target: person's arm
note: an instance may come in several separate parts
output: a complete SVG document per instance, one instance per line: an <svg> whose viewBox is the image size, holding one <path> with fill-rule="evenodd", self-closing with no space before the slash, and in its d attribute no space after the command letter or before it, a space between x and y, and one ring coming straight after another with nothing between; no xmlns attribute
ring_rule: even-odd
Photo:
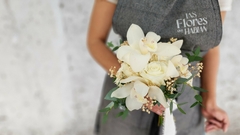
<svg viewBox="0 0 240 135"><path fill-rule="evenodd" d="M202 62L203 62L204 67L201 78L201 87L209 91L207 92L202 93L204 103L203 101L203 103L205 108L211 107L215 107L216 105L216 87L217 81L216 83L218 70L219 62L219 46L216 47L210 50L209 51L204 57Z"/></svg>
<svg viewBox="0 0 240 135"><path fill-rule="evenodd" d="M201 80L201 87L209 91L207 92L202 93L203 99L203 104L202 111L203 115L207 118L207 123L205 128L206 132L212 131L216 130L221 129L226 132L229 125L229 122L228 117L225 111L224 111L217 106L216 99L216 94L217 76L219 64L219 46L216 47L208 51L208 53L204 56L203 61L204 68L202 73ZM222 21L224 20L226 12L221 12L222 17Z"/></svg>
<svg viewBox="0 0 240 135"><path fill-rule="evenodd" d="M115 55L105 44L106 41L110 30L111 29L112 19L116 6L115 4L108 2L105 0L95 0L95 4L93 10L91 19L89 27L87 42L88 42L88 47L91 54L96 61L108 72L111 67L116 67L116 71L120 68L120 64L117 59ZM160 115L162 115L163 107L161 106L156 105L151 109L150 110Z"/></svg>
<svg viewBox="0 0 240 135"><path fill-rule="evenodd" d="M112 3L105 1L107 0L95 0L94 8L93 9L91 19L89 26L87 41L89 51L95 60L108 72L110 68L115 66L117 70L120 66L120 65L116 57L112 51L105 44L108 37L109 32L111 28L112 23L112 19L116 6L117 5Z"/></svg>

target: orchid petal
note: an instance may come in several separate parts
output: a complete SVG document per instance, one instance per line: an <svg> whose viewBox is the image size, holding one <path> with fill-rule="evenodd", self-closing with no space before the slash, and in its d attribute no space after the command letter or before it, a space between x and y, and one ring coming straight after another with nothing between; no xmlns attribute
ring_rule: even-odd
<svg viewBox="0 0 240 135"><path fill-rule="evenodd" d="M126 61L124 62L129 63L129 59L128 61L129 56L132 51L136 51L135 50L128 46L122 46L118 49L117 54L117 58L122 61Z"/></svg>
<svg viewBox="0 0 240 135"><path fill-rule="evenodd" d="M171 61L168 61L168 66L167 73L166 71L167 76L172 77L178 77L179 75L179 73Z"/></svg>
<svg viewBox="0 0 240 135"><path fill-rule="evenodd" d="M192 83L193 85L193 78L190 79L190 80L186 82L189 86L193 87Z"/></svg>
<svg viewBox="0 0 240 135"><path fill-rule="evenodd" d="M147 55L142 55L139 53L140 54L135 53L135 54L130 56L129 64L133 71L135 72L139 72L145 68L151 56L150 53L146 54Z"/></svg>
<svg viewBox="0 0 240 135"><path fill-rule="evenodd" d="M156 52L158 56L165 56L170 57L180 54L181 52L179 48L171 44L167 43L158 43L158 48Z"/></svg>
<svg viewBox="0 0 240 135"><path fill-rule="evenodd" d="M125 86L120 87L111 94L111 97L122 98L124 98L130 95L131 89L133 88L134 84L132 83L128 84L123 85Z"/></svg>
<svg viewBox="0 0 240 135"><path fill-rule="evenodd" d="M142 107L143 103L137 101L137 99L133 97L132 99L129 95L126 99L126 105L129 111L136 110L140 109Z"/></svg>
<svg viewBox="0 0 240 135"><path fill-rule="evenodd" d="M184 65L188 64L189 60L188 58L184 57L182 57L181 63Z"/></svg>
<svg viewBox="0 0 240 135"><path fill-rule="evenodd" d="M139 49L138 44L141 39L144 38L144 34L142 30L138 25L134 24L132 24L129 28L127 32L127 40L130 46L136 49Z"/></svg>
<svg viewBox="0 0 240 135"><path fill-rule="evenodd" d="M178 56L174 56L171 60L175 67L176 66L180 63L180 62L182 59L182 55L176 55Z"/></svg>
<svg viewBox="0 0 240 135"><path fill-rule="evenodd" d="M153 32L148 32L146 36L147 40L158 42L159 41L161 37L160 36Z"/></svg>
<svg viewBox="0 0 240 135"><path fill-rule="evenodd" d="M173 45L179 48L180 50L181 46L182 48L183 40L177 40L177 41L172 43L172 45Z"/></svg>
<svg viewBox="0 0 240 135"><path fill-rule="evenodd" d="M163 92L162 91L159 87L154 86L150 86L149 89L148 97L149 96L152 98L156 97L156 100L166 108L168 108L168 103L167 105L166 99Z"/></svg>
<svg viewBox="0 0 240 135"><path fill-rule="evenodd" d="M134 87L135 91L143 97L146 96L147 92L148 94L149 87L145 84L140 81L136 81L134 84Z"/></svg>
<svg viewBox="0 0 240 135"><path fill-rule="evenodd" d="M182 65L184 66L180 66L180 70L183 74L184 73L188 70L188 65Z"/></svg>
<svg viewBox="0 0 240 135"><path fill-rule="evenodd" d="M189 71L184 71L187 73L182 72L185 74L180 76L183 78L186 78L187 79L191 77L192 75L193 74Z"/></svg>
<svg viewBox="0 0 240 135"><path fill-rule="evenodd" d="M141 52L143 55L149 53L148 49L145 45L143 41L140 40L139 44L139 48Z"/></svg>

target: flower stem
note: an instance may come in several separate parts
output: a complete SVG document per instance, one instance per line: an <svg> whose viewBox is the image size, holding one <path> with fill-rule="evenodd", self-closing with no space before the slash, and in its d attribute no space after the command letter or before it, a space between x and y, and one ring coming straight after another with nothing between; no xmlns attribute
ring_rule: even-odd
<svg viewBox="0 0 240 135"><path fill-rule="evenodd" d="M159 115L158 122L158 126L162 126L163 125L164 117L163 115Z"/></svg>

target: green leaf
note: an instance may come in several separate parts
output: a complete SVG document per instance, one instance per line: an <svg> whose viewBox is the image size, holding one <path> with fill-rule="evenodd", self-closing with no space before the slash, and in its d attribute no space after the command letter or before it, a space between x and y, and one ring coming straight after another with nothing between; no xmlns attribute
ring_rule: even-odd
<svg viewBox="0 0 240 135"><path fill-rule="evenodd" d="M168 97L166 98L170 98L175 99L176 96L177 98L178 94L178 93L174 94L168 94L164 95Z"/></svg>
<svg viewBox="0 0 240 135"><path fill-rule="evenodd" d="M108 108L112 109L114 105L114 102L111 102L105 107Z"/></svg>
<svg viewBox="0 0 240 135"><path fill-rule="evenodd" d="M100 112L104 112L108 113L113 107L114 106L114 102L110 102L106 107L98 111Z"/></svg>
<svg viewBox="0 0 240 135"><path fill-rule="evenodd" d="M101 112L107 112L111 110L109 107L106 107L100 110L98 111Z"/></svg>
<svg viewBox="0 0 240 135"><path fill-rule="evenodd" d="M177 106L178 109L181 113L186 114L186 113L178 104Z"/></svg>
<svg viewBox="0 0 240 135"><path fill-rule="evenodd" d="M187 57L192 56L188 53L185 53L185 54Z"/></svg>
<svg viewBox="0 0 240 135"><path fill-rule="evenodd" d="M181 90L179 97L184 91L185 89L185 84L183 84Z"/></svg>
<svg viewBox="0 0 240 135"><path fill-rule="evenodd" d="M199 104L199 102L196 102L194 103L189 107L191 108Z"/></svg>
<svg viewBox="0 0 240 135"><path fill-rule="evenodd" d="M124 119L128 116L129 110L127 108L123 113L122 118Z"/></svg>
<svg viewBox="0 0 240 135"><path fill-rule="evenodd" d="M161 84L160 88L163 92L166 91L166 86L162 85Z"/></svg>
<svg viewBox="0 0 240 135"><path fill-rule="evenodd" d="M170 105L170 112L172 115L173 107L173 102L171 100Z"/></svg>
<svg viewBox="0 0 240 135"><path fill-rule="evenodd" d="M179 78L175 81L177 82L175 83L182 84L188 81L188 79L184 78Z"/></svg>
<svg viewBox="0 0 240 135"><path fill-rule="evenodd" d="M196 47L198 48L194 51L194 55L197 56L200 54L200 47Z"/></svg>
<svg viewBox="0 0 240 135"><path fill-rule="evenodd" d="M202 102L202 98L201 95L195 95L195 99L199 102Z"/></svg>
<svg viewBox="0 0 240 135"><path fill-rule="evenodd" d="M198 87L193 86L195 87L192 87L193 89L201 92L206 92L208 91L202 88Z"/></svg>
<svg viewBox="0 0 240 135"><path fill-rule="evenodd" d="M175 99L181 95L181 93L179 93L175 94L176 95L172 98Z"/></svg>
<svg viewBox="0 0 240 135"><path fill-rule="evenodd" d="M189 63L192 62L197 61L201 61L203 58L199 56L196 56L192 55L194 56L189 56L188 59L189 59Z"/></svg>
<svg viewBox="0 0 240 135"><path fill-rule="evenodd" d="M163 124L164 118L162 114L162 116L160 115L159 114L158 122L158 126L164 125Z"/></svg>
<svg viewBox="0 0 240 135"><path fill-rule="evenodd" d="M121 103L123 106L125 104L126 98L121 98L123 99L117 99L119 103Z"/></svg>
<svg viewBox="0 0 240 135"><path fill-rule="evenodd" d="M119 47L120 46L117 46L113 48L112 51L116 51Z"/></svg>
<svg viewBox="0 0 240 135"><path fill-rule="evenodd" d="M108 114L106 112L103 117L103 121L102 119L103 123L107 123L106 122L108 119Z"/></svg>
<svg viewBox="0 0 240 135"><path fill-rule="evenodd" d="M114 47L113 43L111 42L107 42L107 45L109 48Z"/></svg>
<svg viewBox="0 0 240 135"><path fill-rule="evenodd" d="M117 101L117 98L111 97L112 92L113 92L119 87L114 87L116 88L111 89L104 98L105 100L116 101Z"/></svg>
<svg viewBox="0 0 240 135"><path fill-rule="evenodd" d="M121 38L119 41L120 45L121 44L124 42Z"/></svg>
<svg viewBox="0 0 240 135"><path fill-rule="evenodd" d="M117 109L119 106L119 102L118 101L114 101L114 109Z"/></svg>
<svg viewBox="0 0 240 135"><path fill-rule="evenodd" d="M181 106L188 103L189 102L185 102L183 103L179 103L178 106Z"/></svg>
<svg viewBox="0 0 240 135"><path fill-rule="evenodd" d="M121 113L120 111L117 115L117 117L121 117L124 113L123 110Z"/></svg>

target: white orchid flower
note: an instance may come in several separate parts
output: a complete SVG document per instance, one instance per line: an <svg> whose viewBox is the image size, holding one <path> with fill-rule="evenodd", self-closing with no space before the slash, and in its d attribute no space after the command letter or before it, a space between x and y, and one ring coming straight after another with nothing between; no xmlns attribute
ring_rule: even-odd
<svg viewBox="0 0 240 135"><path fill-rule="evenodd" d="M129 46L122 46L118 49L117 56L118 59L125 62L130 65L130 66L134 72L138 72L142 70L147 64L150 58L151 58L151 54L149 53L156 52L158 47L157 43L160 39L160 36L153 32L148 32L146 36L146 38L142 30L138 25L134 24L132 24L129 28L127 32L127 39Z"/></svg>
<svg viewBox="0 0 240 135"><path fill-rule="evenodd" d="M179 73L176 68L171 61L168 61L168 63L167 76L168 76L172 78L180 76L179 75Z"/></svg>
<svg viewBox="0 0 240 135"><path fill-rule="evenodd" d="M172 43L164 43L162 42L158 43L158 47L156 52L154 53L158 55L159 60L165 60L173 57L181 53L180 47L181 48L183 41L181 40L179 40L175 42L171 44Z"/></svg>
<svg viewBox="0 0 240 135"><path fill-rule="evenodd" d="M111 95L111 97L120 98L126 98L126 104L127 108L131 111L133 110L137 110L141 108L143 104L147 103L147 99L144 97L147 95L149 88L148 86L140 81L134 81L121 87L114 91Z"/></svg>
<svg viewBox="0 0 240 135"><path fill-rule="evenodd" d="M178 40L174 42L171 44L177 47L180 49L182 47L183 41L184 40Z"/></svg>
<svg viewBox="0 0 240 135"><path fill-rule="evenodd" d="M168 108L169 106L168 105L165 97L164 94L160 88L155 86L151 86L150 85L149 90L148 96L154 99L155 98L160 104L164 106L164 108Z"/></svg>
<svg viewBox="0 0 240 135"><path fill-rule="evenodd" d="M185 57L184 57L181 55L176 55L178 56L174 56L171 60L171 61L174 65L176 68L177 66L180 73L180 77L188 79L189 78L193 75L192 74L188 69L189 68L188 64L189 60ZM188 84L191 86L192 86L192 81L194 80L190 79L187 83Z"/></svg>
<svg viewBox="0 0 240 135"><path fill-rule="evenodd" d="M184 57L181 55L177 55L175 56L174 56L171 60L175 67L179 66L180 65L187 65L189 61L188 58Z"/></svg>
<svg viewBox="0 0 240 135"><path fill-rule="evenodd" d="M188 65L183 65L179 67L180 73L181 71L180 75L182 78L186 78L187 79L191 77L192 75L192 74L188 69ZM186 83L192 87L193 79L192 77L190 80L186 82Z"/></svg>

